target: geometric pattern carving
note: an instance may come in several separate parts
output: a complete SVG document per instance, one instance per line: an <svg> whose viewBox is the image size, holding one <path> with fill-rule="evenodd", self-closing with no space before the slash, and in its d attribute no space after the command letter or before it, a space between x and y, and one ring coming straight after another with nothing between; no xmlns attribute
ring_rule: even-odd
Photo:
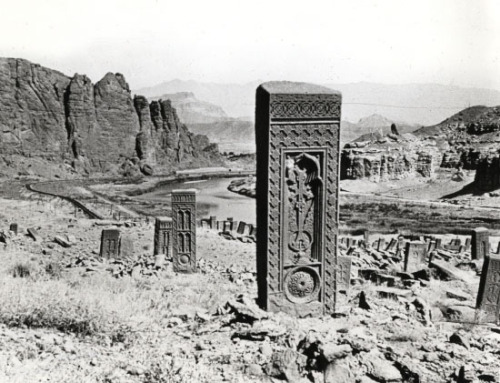
<svg viewBox="0 0 500 383"><path fill-rule="evenodd" d="M337 256L337 290L347 292L350 286L350 277L351 271L352 261L351 257L345 256Z"/></svg>
<svg viewBox="0 0 500 383"><path fill-rule="evenodd" d="M100 251L100 256L107 259L112 258L117 258L120 254L120 231L116 229L106 229L102 230Z"/></svg>
<svg viewBox="0 0 500 383"><path fill-rule="evenodd" d="M484 259L477 299L476 307L481 310L480 317L480 321L487 322L500 323L500 257L491 255L493 256L486 256Z"/></svg>
<svg viewBox="0 0 500 383"><path fill-rule="evenodd" d="M322 95L311 95L281 94L273 100L270 106L270 114L272 119L313 119L334 118L340 115L340 99L336 98L329 98Z"/></svg>
<svg viewBox="0 0 500 383"><path fill-rule="evenodd" d="M196 273L196 190L192 189L184 190L172 190L172 239L173 261L173 269L175 272Z"/></svg>
<svg viewBox="0 0 500 383"><path fill-rule="evenodd" d="M165 254L168 260L172 255L172 218L168 217L157 217L155 222L154 243L154 255Z"/></svg>
<svg viewBox="0 0 500 383"><path fill-rule="evenodd" d="M334 312L336 303L338 215L338 177L340 112L341 98L339 93L326 88L292 83L266 83L257 89L256 129L257 149L257 215L258 276L259 304L265 309L273 311L283 311L303 316ZM289 281L300 280L304 283L304 293L309 292L306 299L300 299L292 293L302 291L296 287L290 288Z"/></svg>

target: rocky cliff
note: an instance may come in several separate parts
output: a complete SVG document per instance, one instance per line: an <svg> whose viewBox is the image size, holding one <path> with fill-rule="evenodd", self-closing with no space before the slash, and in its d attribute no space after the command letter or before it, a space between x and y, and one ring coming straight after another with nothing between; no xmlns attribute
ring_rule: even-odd
<svg viewBox="0 0 500 383"><path fill-rule="evenodd" d="M128 85L123 75L109 73L95 84L85 75L76 74L71 78L61 73L21 59L0 58L0 149L5 164L12 164L18 158L32 158L54 164L66 164L74 172L85 174L96 172L119 172L129 174L140 169L148 175L155 170L164 172L180 167L196 166L209 163L220 164L221 160L217 146L209 143L208 138L192 134L180 120L170 102L161 100L149 103L144 97L137 96L133 99Z"/></svg>
<svg viewBox="0 0 500 383"><path fill-rule="evenodd" d="M424 177L430 177L437 168L461 168L471 170L479 169L476 179L483 178L494 170L495 157L489 153L497 150L500 144L500 107L475 106L466 109L450 117L439 124L419 129L411 134L366 135L359 139L345 145L341 158L342 164L341 175L343 179L353 179L366 178L377 181L403 178L413 174L419 174ZM385 163L393 163L392 167L383 168ZM476 182L487 184L491 181L484 180ZM491 174L490 178L495 179Z"/></svg>
<svg viewBox="0 0 500 383"><path fill-rule="evenodd" d="M220 106L204 101L197 99L194 93L190 92L179 92L177 93L165 94L160 97L154 97L153 100L163 99L167 99L171 101L172 105L176 110L180 119L185 123L190 125L192 124L217 122L229 119L229 118L225 112Z"/></svg>

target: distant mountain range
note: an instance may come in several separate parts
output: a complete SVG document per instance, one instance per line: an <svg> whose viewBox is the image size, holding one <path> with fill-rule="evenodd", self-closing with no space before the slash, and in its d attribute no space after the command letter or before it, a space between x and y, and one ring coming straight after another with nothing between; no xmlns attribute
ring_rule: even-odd
<svg viewBox="0 0 500 383"><path fill-rule="evenodd" d="M197 99L192 92L181 92L177 93L164 94L158 97L152 97L151 100L170 100L175 108L180 119L184 123L189 125L193 124L217 122L230 119L224 110L220 106L204 101Z"/></svg>
<svg viewBox="0 0 500 383"><path fill-rule="evenodd" d="M191 91L171 94L165 94L154 99L170 100L173 106L178 112L179 118L188 125L190 132L206 135L210 141L218 143L221 151L230 152L255 152L255 144L254 121L247 119L230 118L221 107L198 99ZM415 125L390 120L383 116L375 114L361 119L356 123L341 121L341 145L356 139L372 139L374 135L382 136L390 132L391 123L396 123L399 133L405 133L412 132L421 126Z"/></svg>
<svg viewBox="0 0 500 383"><path fill-rule="evenodd" d="M376 114L375 114L362 118L356 123L351 123L347 121L341 121L341 145L354 140L370 140L376 137L381 137L391 132L391 125L394 123L397 129L400 134L408 133L412 132L421 127L421 125L413 124L409 124L405 122L391 120L383 116Z"/></svg>
<svg viewBox="0 0 500 383"><path fill-rule="evenodd" d="M361 82L348 84L323 84L333 89L341 91L343 95L342 120L353 122L374 114L385 116L388 120L403 121L411 125L418 124L425 126L437 124L451 115L472 105L480 105L491 106L500 105L500 91L488 89L467 88L450 85L426 84L408 84L396 85ZM220 106L229 116L234 118L244 116L248 119L253 119L255 111L255 90L262 81L257 81L244 84L221 84L192 81L172 80L155 86L134 91L150 98L172 93L187 92L194 93L198 99Z"/></svg>

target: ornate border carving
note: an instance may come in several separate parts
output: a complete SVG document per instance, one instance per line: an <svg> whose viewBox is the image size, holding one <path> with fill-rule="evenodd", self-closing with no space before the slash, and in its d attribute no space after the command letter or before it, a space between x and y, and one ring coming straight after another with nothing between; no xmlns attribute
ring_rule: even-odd
<svg viewBox="0 0 500 383"><path fill-rule="evenodd" d="M311 94L272 94L270 106L270 119L330 119L339 120L341 104L340 96L334 97L330 94L319 94L315 95Z"/></svg>
<svg viewBox="0 0 500 383"><path fill-rule="evenodd" d="M336 277L338 222L337 204L338 200L338 151L339 129L338 123L316 124L312 123L294 124L271 124L270 128L269 163L268 181L269 185L268 218L269 225L268 240L268 261L269 265L267 277L269 293L277 293L283 291L282 287L283 279L281 262L280 235L281 229L280 225L281 209L280 195L281 169L281 148L289 149L305 147L313 147L327 148L326 155L326 172L325 189L326 193L325 216L324 252L322 261L324 286L323 293L325 312L329 313L334 312L336 303Z"/></svg>

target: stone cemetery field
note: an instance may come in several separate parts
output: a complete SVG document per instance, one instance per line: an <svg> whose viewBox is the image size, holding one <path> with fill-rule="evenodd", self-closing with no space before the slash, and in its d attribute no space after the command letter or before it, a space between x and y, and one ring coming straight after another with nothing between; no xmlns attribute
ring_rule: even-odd
<svg viewBox="0 0 500 383"><path fill-rule="evenodd" d="M88 219L68 202L23 191L13 199L1 199L0 296L0 381L13 382L321 382L498 382L500 365L500 328L492 323L474 323L482 317L475 307L482 261L472 259L465 235L434 235L443 244L418 269L403 272L405 255L394 244L395 234L370 235L367 246L362 245L362 235L341 236L338 255L351 258L350 282L344 286L347 292L339 293L336 314L329 316L299 319L286 315L261 311L255 304L256 295L255 244L240 242L237 234L221 236L216 229L197 228L197 274L175 274L170 259L153 256L154 220L118 221ZM116 229L133 243L133 250L121 258L103 260L99 255L102 229ZM492 252L496 252L499 239L492 231L490 238ZM9 230L11 223L18 223L17 234ZM463 248L455 247L458 238Z"/></svg>

